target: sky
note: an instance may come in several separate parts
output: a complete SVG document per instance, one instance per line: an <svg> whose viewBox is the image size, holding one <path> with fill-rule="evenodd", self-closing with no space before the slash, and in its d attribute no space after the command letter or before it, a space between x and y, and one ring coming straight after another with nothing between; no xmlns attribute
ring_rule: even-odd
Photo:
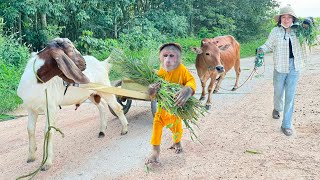
<svg viewBox="0 0 320 180"><path fill-rule="evenodd" d="M299 17L306 17L310 16L315 17L320 17L320 0L276 0L279 2L280 6L281 7L285 6L288 4L290 4L295 11L296 15Z"/></svg>

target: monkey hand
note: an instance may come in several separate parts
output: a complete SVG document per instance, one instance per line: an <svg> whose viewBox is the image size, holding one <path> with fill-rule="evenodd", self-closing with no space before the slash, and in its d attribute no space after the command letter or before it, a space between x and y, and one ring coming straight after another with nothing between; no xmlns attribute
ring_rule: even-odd
<svg viewBox="0 0 320 180"><path fill-rule="evenodd" d="M184 105L191 95L192 95L193 91L189 86L184 86L181 90L177 92L175 102L176 105L181 107L184 106Z"/></svg>
<svg viewBox="0 0 320 180"><path fill-rule="evenodd" d="M162 83L159 82L149 85L148 93L150 97L150 98L152 101L155 97L161 86L161 84Z"/></svg>

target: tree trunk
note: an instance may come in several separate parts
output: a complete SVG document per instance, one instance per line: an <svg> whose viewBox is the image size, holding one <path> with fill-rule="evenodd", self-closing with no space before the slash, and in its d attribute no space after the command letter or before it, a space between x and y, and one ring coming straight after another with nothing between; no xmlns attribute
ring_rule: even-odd
<svg viewBox="0 0 320 180"><path fill-rule="evenodd" d="M44 31L47 27L46 13L41 13L41 26Z"/></svg>
<svg viewBox="0 0 320 180"><path fill-rule="evenodd" d="M118 37L118 30L117 21L117 17L114 17L114 38L117 39Z"/></svg>
<svg viewBox="0 0 320 180"><path fill-rule="evenodd" d="M35 13L35 28L37 32L38 30L38 13Z"/></svg>
<svg viewBox="0 0 320 180"><path fill-rule="evenodd" d="M18 23L18 27L19 41L21 45L22 43L22 26L21 28L22 24L22 14L23 13L19 12Z"/></svg>

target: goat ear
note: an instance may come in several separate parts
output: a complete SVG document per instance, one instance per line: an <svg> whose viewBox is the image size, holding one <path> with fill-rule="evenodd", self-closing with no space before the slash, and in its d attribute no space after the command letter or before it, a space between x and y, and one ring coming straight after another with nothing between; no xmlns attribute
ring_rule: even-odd
<svg viewBox="0 0 320 180"><path fill-rule="evenodd" d="M197 54L202 54L203 52L202 48L192 47L191 46L191 51L195 52Z"/></svg>
<svg viewBox="0 0 320 180"><path fill-rule="evenodd" d="M52 51L51 54L52 58L54 58L58 65L58 67L63 73L66 77L73 80L74 82L82 84L86 84L90 82L87 76L82 73L82 72L67 55L61 50L57 51Z"/></svg>
<svg viewBox="0 0 320 180"><path fill-rule="evenodd" d="M230 46L230 44L225 44L227 45L218 46L219 49L223 51L227 50Z"/></svg>
<svg viewBox="0 0 320 180"><path fill-rule="evenodd" d="M60 45L64 43L64 39L62 38L56 38L51 41L54 42Z"/></svg>

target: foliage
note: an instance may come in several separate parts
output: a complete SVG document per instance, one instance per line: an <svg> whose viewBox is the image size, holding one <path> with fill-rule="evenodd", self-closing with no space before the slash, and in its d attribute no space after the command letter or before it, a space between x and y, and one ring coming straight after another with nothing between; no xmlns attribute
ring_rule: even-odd
<svg viewBox="0 0 320 180"><path fill-rule="evenodd" d="M314 22L313 23L313 19L307 19L309 20L309 24L305 24L302 22L295 23L295 24L293 27L301 45L305 42L309 47L310 49L311 47L311 46L315 44L318 32L319 31L315 28L319 26Z"/></svg>
<svg viewBox="0 0 320 180"><path fill-rule="evenodd" d="M83 31L82 36L79 37L79 41L75 41L75 42L77 49L87 55L92 55L99 59L105 59L108 55L112 48L116 48L119 47L119 42L113 39L108 39L104 40L96 38L93 37L93 32L89 31Z"/></svg>
<svg viewBox="0 0 320 180"><path fill-rule="evenodd" d="M12 115L0 114L0 122L1 122L9 120L17 118L16 117Z"/></svg>
<svg viewBox="0 0 320 180"><path fill-rule="evenodd" d="M273 0L258 0L254 1L248 0L240 0L242 1L235 0L230 1L223 1L224 6L220 11L226 14L227 17L232 17L235 27L236 27L233 34L236 38L238 40L241 42L249 41L253 41L257 39L262 36L268 35L274 23L272 18L277 12L273 9L279 6L277 1Z"/></svg>
<svg viewBox="0 0 320 180"><path fill-rule="evenodd" d="M154 27L163 34L167 36L182 37L186 37L188 32L188 25L186 17L177 15L175 11L171 10L167 11L160 9L152 11L151 11L146 15L149 21L153 22L154 23Z"/></svg>
<svg viewBox="0 0 320 180"><path fill-rule="evenodd" d="M29 56L28 48L24 45L20 45L17 41L11 37L7 37L0 35L0 99L5 102L0 104L0 113L3 113L12 110L18 106L21 102L21 100L16 94L17 87L25 65L27 60Z"/></svg>
<svg viewBox="0 0 320 180"><path fill-rule="evenodd" d="M157 69L159 68L159 66L158 59L159 61L158 53L158 49L156 48L146 48L136 51L132 51L128 49L124 50L124 53L128 56L132 58L139 59L148 59L153 60L151 61L156 63L152 63L152 68ZM116 68L112 67L109 76L110 80L117 80L121 79L121 74L117 72Z"/></svg>
<svg viewBox="0 0 320 180"><path fill-rule="evenodd" d="M120 36L119 41L123 46L124 48L128 48L129 50L134 51L140 50L144 48L153 48L158 46L160 41L161 43L164 39L164 36L156 29L150 21L146 19L141 20L136 23L141 23L141 25L139 26L135 26L129 30L124 30L124 33Z"/></svg>
<svg viewBox="0 0 320 180"><path fill-rule="evenodd" d="M93 1L79 0L62 1L46 0L39 1L35 0L21 1L16 0L12 1L5 0L0 3L0 15L5 19L4 32L19 38L21 41L32 45L33 50L40 50L47 41L53 37L59 36L68 38L73 41L78 40L79 37L83 36L83 32L88 31L92 32L92 38L103 39L131 39L127 36L134 36L131 40L130 49L137 49L141 48L141 44L133 44L134 40L146 42L146 39L150 40L150 35L148 31L156 32L167 37L181 38L193 35L201 38L205 37L229 34L233 35L240 41L256 39L263 34L267 34L269 30L270 20L274 14L274 8L278 6L276 0L258 0L253 3L249 0L240 1L236 0L223 1L219 0L214 1L210 0L197 1L195 0L168 0L164 1L156 0L152 1L130 0L91 0ZM153 34L151 39L158 38ZM146 34L147 38L142 37Z"/></svg>
<svg viewBox="0 0 320 180"><path fill-rule="evenodd" d="M240 57L242 58L251 56L255 56L255 52L256 48L260 47L261 45L265 43L266 39L267 38L260 38L262 39L251 41L252 42L240 43Z"/></svg>
<svg viewBox="0 0 320 180"><path fill-rule="evenodd" d="M21 45L18 41L11 36L9 38L8 36L2 37L0 34L0 57L5 64L14 66L19 68L24 66L29 56L28 49L25 45Z"/></svg>
<svg viewBox="0 0 320 180"><path fill-rule="evenodd" d="M200 38L191 37L187 38L180 38L173 40L171 40L180 44L183 50L182 56L183 62L186 65L194 64L195 62L196 57L196 53L195 53L191 51L191 47L200 47L201 38L200 40Z"/></svg>
<svg viewBox="0 0 320 180"><path fill-rule="evenodd" d="M16 94L17 86L20 79L21 73L21 71L17 68L11 65L7 65L5 64L3 59L0 59L0 87L1 85L0 92L0 97L3 103L0 104L0 113L2 113L15 109L20 103L21 105L21 100Z"/></svg>

